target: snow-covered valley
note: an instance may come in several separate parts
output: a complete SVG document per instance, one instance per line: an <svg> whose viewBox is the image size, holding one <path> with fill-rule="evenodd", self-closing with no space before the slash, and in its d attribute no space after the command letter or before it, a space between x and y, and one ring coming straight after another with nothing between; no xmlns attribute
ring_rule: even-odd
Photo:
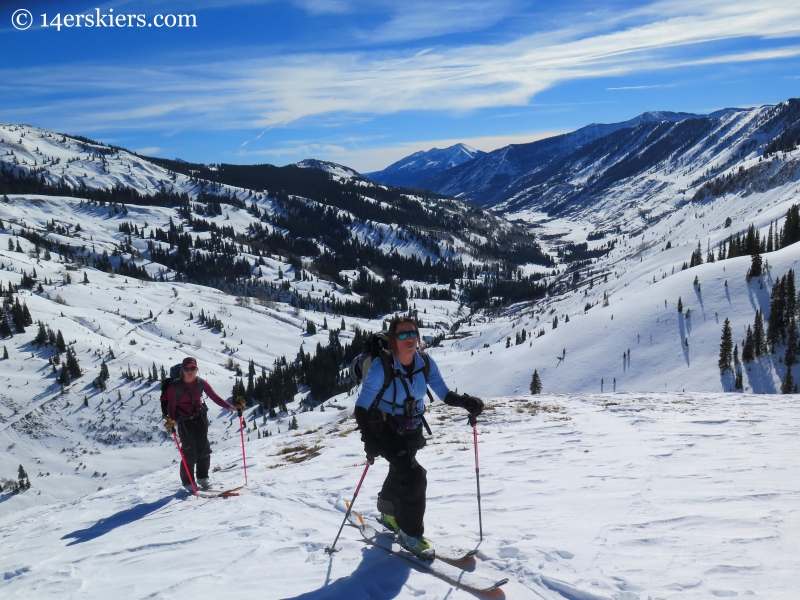
<svg viewBox="0 0 800 600"><path fill-rule="evenodd" d="M777 233L800 191L796 149L767 161L764 187L743 187L692 201L666 194L646 200L656 213L642 214L632 202L638 184L580 214L554 217L527 207L508 215L536 234L556 266L519 265L520 273L543 273L548 289L543 299L472 311L461 295L474 281L402 281L409 292L409 311L423 321L423 336L438 343L429 350L452 388L485 398L488 406L479 426L484 539L479 545L472 436L462 413L436 402L428 409L434 435L418 458L429 471L427 533L435 540L480 547L474 572L511 579L494 597L584 600L629 600L728 597L795 598L800 581L792 562L798 550L796 441L800 415L793 395L779 395L786 372L784 345L722 373L718 366L723 321L729 318L738 352L758 310L767 320L775 283L800 263L800 243L763 254L764 273L747 281L751 256L707 261L729 237L745 234L751 223L762 238ZM380 331L390 313L372 319L317 309L366 297L313 273L313 260L280 252L255 252L245 241L255 213L223 202L221 212L203 217L218 230L191 229L180 207L89 202L79 196L10 193L0 200L0 281L2 294L25 306L32 324L0 342L9 357L0 359L0 590L3 597L242 598L466 598L475 596L363 543L357 531L345 526L338 554L325 555L364 467L362 446L351 414L358 387L317 404L303 385L272 418L255 406L245 412L249 484L238 497L197 500L178 490L177 450L162 426L157 371L195 355L203 378L224 398L252 367L266 376L337 337L344 347L361 331ZM5 126L1 152L13 152L15 166L42 170L50 183L101 190L123 183L142 193L155 193L163 184L194 199L206 186L120 150L101 155L37 128ZM228 228L259 289L285 290L290 296L236 293L180 281L174 270L151 259L153 247L174 253L174 240L148 236L180 225L198 245ZM428 245L396 223L353 220L348 234L386 255L457 258L483 279L492 262L467 243L471 237L433 231ZM238 419L209 401L215 487L225 489L243 485ZM262 192L222 185L214 191L275 217L279 203ZM81 376L59 384L65 354L35 340L42 327L59 336L80 364ZM367 477L355 508L369 518L387 464L379 459ZM586 261L564 259L565 242L607 249ZM8 492L22 464L32 485L16 495ZM306 161L305 168L329 168L332 178L356 177L349 169ZM544 395L528 394L534 369L542 380ZM379 281L385 276L362 265L346 273L354 281L362 270ZM149 280L121 273L125 261L148 274ZM704 263L683 270L699 243ZM110 375L103 388L94 385L105 362ZM46 238L55 248L50 252L31 240ZM91 266L105 252L108 270ZM735 372L742 374L742 392L735 391ZM760 169L758 157L750 156L746 167Z"/></svg>

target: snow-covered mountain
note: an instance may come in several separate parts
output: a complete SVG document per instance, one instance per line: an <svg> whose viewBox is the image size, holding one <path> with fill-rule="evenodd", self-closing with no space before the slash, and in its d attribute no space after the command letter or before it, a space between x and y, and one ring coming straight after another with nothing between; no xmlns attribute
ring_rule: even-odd
<svg viewBox="0 0 800 600"><path fill-rule="evenodd" d="M708 249L718 257L721 245L753 228L763 240L787 226L786 214L800 197L798 138L782 105L762 114L761 132L771 118L782 124L757 156L742 150L737 124L749 111L723 112L732 149L710 144L721 163L693 184L694 166L649 175L669 182L649 195L636 176L599 190L594 208L552 212L508 204L511 222L445 199L423 199L319 168L158 163L116 149L24 126L0 126L0 166L17 191L0 194L0 282L4 317L27 309L31 324L0 341L9 356L0 360L0 525L4 595L16 597L193 597L235 592L241 598L466 598L475 597L360 544L358 533L346 527L340 554L325 556L364 464L351 413L355 395L336 389L321 404L302 375L302 362L337 344L355 343L357 330L377 331L395 309L379 309L379 288L358 289L358 278L404 287L408 310L422 319L424 336L439 343L429 349L452 388L482 396L489 405L480 427L484 535L475 571L510 578L506 597L552 600L737 597L791 598L800 583L790 558L798 551L792 509L795 462L787 438L800 423L793 401L777 394L786 375L786 345L743 362L742 343L758 312L769 319L771 296L778 280L800 264L800 243L763 253L764 273L748 280L749 255L706 262ZM177 492L177 450L161 428L158 383L148 375L189 355L197 356L203 377L225 398L253 363L256 384L296 366L296 390L269 400L276 414L261 410L259 396L246 412L249 485L242 497L198 503ZM429 409L434 435L420 457L429 479L428 534L436 539L478 546L471 433L460 413L437 402ZM238 421L209 402L215 483L223 488L243 484ZM520 259L511 270L494 245L521 232L537 238L554 263L544 266ZM419 257L426 274L460 259L458 275L415 279L382 258L402 265L401 257ZM332 234L359 241L371 263L341 268ZM735 371L719 372L721 325L728 318L740 358ZM378 460L359 496L357 508L370 516L386 464ZM83 373L62 386L57 380L68 355L76 358ZM6 493L22 464L32 487L16 495ZM38 340L39 324L62 339L69 354ZM528 283L547 285L541 298L516 297ZM397 222L422 214L438 219L434 227ZM547 395L527 394L534 369ZM704 264L683 270L699 243ZM105 361L110 373L104 389L93 385ZM682 185L688 192L672 199L668 185ZM736 371L741 373L743 393L733 393Z"/></svg>
<svg viewBox="0 0 800 600"><path fill-rule="evenodd" d="M597 203L611 197L622 203L624 190L636 190L637 198L645 190L648 197L654 196L655 188L663 193L654 204L660 204L665 196L679 195L705 181L706 177L730 166L732 162L760 156L773 141L797 123L797 100L791 100L776 106L764 106L751 109L726 109L707 115L656 112L646 113L630 121L606 125L591 125L571 133L526 144L508 146L444 172L425 182L425 187L503 211L530 207L555 214L593 211Z"/></svg>
<svg viewBox="0 0 800 600"><path fill-rule="evenodd" d="M308 168L319 169L329 173L333 176L341 180L356 179L363 179L362 175L356 171L348 167L332 162L309 158L294 164L301 168Z"/></svg>
<svg viewBox="0 0 800 600"><path fill-rule="evenodd" d="M365 174L371 179L384 184L412 188L424 187L426 181L454 167L471 161L486 154L463 143L459 143L444 149L433 148L427 151L418 151L394 163L382 170Z"/></svg>

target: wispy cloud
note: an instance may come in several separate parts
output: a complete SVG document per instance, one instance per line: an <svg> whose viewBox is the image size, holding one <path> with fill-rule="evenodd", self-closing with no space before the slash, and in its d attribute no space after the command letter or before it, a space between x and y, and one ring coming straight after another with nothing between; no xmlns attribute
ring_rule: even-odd
<svg viewBox="0 0 800 600"><path fill-rule="evenodd" d="M610 87L604 88L608 91L625 90L634 90L651 89L671 87L675 87L677 84L661 84L657 85L648 85L630 86Z"/></svg>
<svg viewBox="0 0 800 600"><path fill-rule="evenodd" d="M149 146L151 147L146 147L135 150L136 153L142 155L153 155L159 153L161 150L161 148L157 146Z"/></svg>
<svg viewBox="0 0 800 600"><path fill-rule="evenodd" d="M378 146L371 144L367 145L360 142L373 140L344 140L333 143L316 143L309 140L296 142L274 148L237 152L237 156L250 158L262 156L283 164L294 162L311 157L347 165L363 173L380 170L414 152L436 148L445 148L458 143L464 143L476 149L488 152L512 144L528 143L561 134L565 131L534 131L522 134L423 140Z"/></svg>
<svg viewBox="0 0 800 600"><path fill-rule="evenodd" d="M413 111L448 111L460 113L482 108L526 105L540 92L561 83L581 79L655 72L670 68L783 59L800 55L800 46L791 41L778 48L755 43L766 38L796 38L800 33L800 3L698 0L690 2L661 2L611 17L606 22L593 17L554 31L521 37L507 43L435 47L421 51L343 52L335 54L297 54L274 57L201 63L189 61L147 70L86 64L31 70L2 69L0 80L13 83L29 114L58 114L60 120L83 130L134 127L200 127L206 129L265 129L324 115L374 115ZM747 38L751 43L723 52L715 42ZM5 100L0 118L24 107ZM81 81L82 98L75 98L75 80ZM613 30L621 21L625 28Z"/></svg>

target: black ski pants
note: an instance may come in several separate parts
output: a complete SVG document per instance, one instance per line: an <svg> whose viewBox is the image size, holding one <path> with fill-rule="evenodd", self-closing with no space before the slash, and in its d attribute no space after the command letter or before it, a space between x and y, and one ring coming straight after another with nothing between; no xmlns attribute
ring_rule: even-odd
<svg viewBox="0 0 800 600"><path fill-rule="evenodd" d="M204 414L200 414L195 417L179 421L177 426L184 458L194 481L201 479L208 478L209 474L211 449L208 437L208 423ZM189 478L182 462L180 468L180 477L183 485L190 485Z"/></svg>
<svg viewBox="0 0 800 600"><path fill-rule="evenodd" d="M422 433L422 426L399 435L389 424L385 423L379 427L379 441L383 456L389 463L389 471L379 494L378 511L394 516L400 528L409 536L422 536L424 532L424 517L426 506L426 497L427 483L426 470L417 462L415 455L425 444L425 439Z"/></svg>

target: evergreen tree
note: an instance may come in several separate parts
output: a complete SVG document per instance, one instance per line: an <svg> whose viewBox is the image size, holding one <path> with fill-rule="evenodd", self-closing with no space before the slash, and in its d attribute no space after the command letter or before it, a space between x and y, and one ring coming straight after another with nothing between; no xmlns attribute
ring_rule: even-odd
<svg viewBox="0 0 800 600"><path fill-rule="evenodd" d="M293 416L289 426L289 430L296 430L298 429L298 425L297 421L296 416Z"/></svg>
<svg viewBox="0 0 800 600"><path fill-rule="evenodd" d="M538 370L535 369L531 380L530 387L531 394L540 394L542 390L542 383L540 378L538 374Z"/></svg>
<svg viewBox="0 0 800 600"><path fill-rule="evenodd" d="M5 314L0 316L0 338L13 337L13 333L10 326L9 322Z"/></svg>
<svg viewBox="0 0 800 600"><path fill-rule="evenodd" d="M755 355L754 342L752 329L750 325L748 326L742 350L742 362L749 362L755 359Z"/></svg>
<svg viewBox="0 0 800 600"><path fill-rule="evenodd" d="M791 369L793 365L797 364L797 355L798 335L795 318L793 317L789 324L787 340L787 347L784 360L784 364L786 365L787 369Z"/></svg>
<svg viewBox="0 0 800 600"><path fill-rule="evenodd" d="M76 356L74 351L71 347L67 349L67 353L66 366L71 380L74 380L80 377L82 373Z"/></svg>
<svg viewBox="0 0 800 600"><path fill-rule="evenodd" d="M104 359L103 359L101 364L100 373L100 379L105 382L106 381L110 378L110 374L106 363Z"/></svg>
<svg viewBox="0 0 800 600"><path fill-rule="evenodd" d="M6 346L4 344L3 351L3 359L7 359L9 358L9 354Z"/></svg>
<svg viewBox="0 0 800 600"><path fill-rule="evenodd" d="M755 316L753 332L753 345L754 355L757 357L765 354L767 350L765 334L762 315L760 309L758 309Z"/></svg>
<svg viewBox="0 0 800 600"><path fill-rule="evenodd" d="M732 329L728 318L726 318L724 322L720 347L718 366L723 373L732 368L732 352L733 348L732 333Z"/></svg>
<svg viewBox="0 0 800 600"><path fill-rule="evenodd" d="M307 333L311 335L316 334L317 330L316 326L314 322L308 319L307 324Z"/></svg>
<svg viewBox="0 0 800 600"><path fill-rule="evenodd" d="M781 394L789 394L794 393L795 389L795 383L793 377L791 368L787 368L786 373L782 381L781 388Z"/></svg>
<svg viewBox="0 0 800 600"><path fill-rule="evenodd" d="M18 485L20 490L25 490L30 488L30 482L29 478L22 465L20 463L18 470Z"/></svg>
<svg viewBox="0 0 800 600"><path fill-rule="evenodd" d="M742 390L744 389L743 382L743 372L738 370L735 379L734 387L738 390Z"/></svg>
<svg viewBox="0 0 800 600"><path fill-rule="evenodd" d="M61 330L58 330L56 336L56 347L59 353L62 353L66 351L66 345Z"/></svg>
<svg viewBox="0 0 800 600"><path fill-rule="evenodd" d="M61 370L60 374L57 381L62 386L67 386L71 383L68 370L65 364Z"/></svg>
<svg viewBox="0 0 800 600"><path fill-rule="evenodd" d="M747 273L746 280L749 283L752 278L761 276L762 272L762 260L760 252L757 245L753 252L751 261L751 265Z"/></svg>
<svg viewBox="0 0 800 600"><path fill-rule="evenodd" d="M679 297L677 308L678 313L682 313L683 311L683 306L681 297Z"/></svg>
<svg viewBox="0 0 800 600"><path fill-rule="evenodd" d="M11 310L12 320L14 324L15 329L17 333L25 333L25 328L21 308L16 311L16 307ZM17 307L19 305L17 299Z"/></svg>

